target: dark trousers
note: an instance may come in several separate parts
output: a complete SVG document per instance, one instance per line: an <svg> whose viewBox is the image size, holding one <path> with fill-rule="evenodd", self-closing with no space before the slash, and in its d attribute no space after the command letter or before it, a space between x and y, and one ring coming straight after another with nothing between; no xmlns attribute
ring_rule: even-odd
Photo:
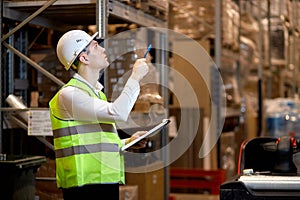
<svg viewBox="0 0 300 200"><path fill-rule="evenodd" d="M87 185L79 187L75 187L64 189L62 189L63 195L64 200L91 200L95 199L100 200L119 200L119 184L94 184L92 185Z"/></svg>

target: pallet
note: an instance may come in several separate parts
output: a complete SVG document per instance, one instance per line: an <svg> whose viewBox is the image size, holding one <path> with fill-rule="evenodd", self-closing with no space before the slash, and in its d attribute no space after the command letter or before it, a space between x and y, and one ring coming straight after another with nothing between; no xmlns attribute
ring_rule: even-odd
<svg viewBox="0 0 300 200"><path fill-rule="evenodd" d="M168 1L164 1L160 0L161 1L151 0L142 0L141 5L141 10L145 11L144 12L154 16L161 19L166 20L167 20L168 16Z"/></svg>

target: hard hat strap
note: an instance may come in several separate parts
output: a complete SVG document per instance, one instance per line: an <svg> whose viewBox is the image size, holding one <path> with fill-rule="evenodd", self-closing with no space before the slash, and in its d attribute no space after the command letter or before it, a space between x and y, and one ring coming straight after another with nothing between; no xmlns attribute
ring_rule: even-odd
<svg viewBox="0 0 300 200"><path fill-rule="evenodd" d="M77 71L79 63L79 58L81 53L86 52L87 52L87 47L85 47L78 55L72 64L73 65L71 65L74 70Z"/></svg>

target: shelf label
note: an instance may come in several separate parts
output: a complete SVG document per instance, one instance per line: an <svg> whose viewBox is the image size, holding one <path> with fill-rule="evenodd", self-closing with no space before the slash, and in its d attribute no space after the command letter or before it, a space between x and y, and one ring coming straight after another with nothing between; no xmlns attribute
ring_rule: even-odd
<svg viewBox="0 0 300 200"><path fill-rule="evenodd" d="M30 110L28 113L28 135L31 136L51 136L53 135L51 123L50 119L50 115L49 110Z"/></svg>

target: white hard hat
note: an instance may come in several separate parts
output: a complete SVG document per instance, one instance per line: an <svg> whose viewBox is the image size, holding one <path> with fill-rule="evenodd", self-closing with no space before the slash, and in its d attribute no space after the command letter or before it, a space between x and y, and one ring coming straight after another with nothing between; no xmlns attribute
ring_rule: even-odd
<svg viewBox="0 0 300 200"><path fill-rule="evenodd" d="M65 69L68 70L71 66L77 57L86 46L88 46L91 41L95 38L98 33L98 32L91 36L84 31L80 30L73 30L66 32L59 40L57 46L57 50L56 48L58 58L61 63L63 64Z"/></svg>

